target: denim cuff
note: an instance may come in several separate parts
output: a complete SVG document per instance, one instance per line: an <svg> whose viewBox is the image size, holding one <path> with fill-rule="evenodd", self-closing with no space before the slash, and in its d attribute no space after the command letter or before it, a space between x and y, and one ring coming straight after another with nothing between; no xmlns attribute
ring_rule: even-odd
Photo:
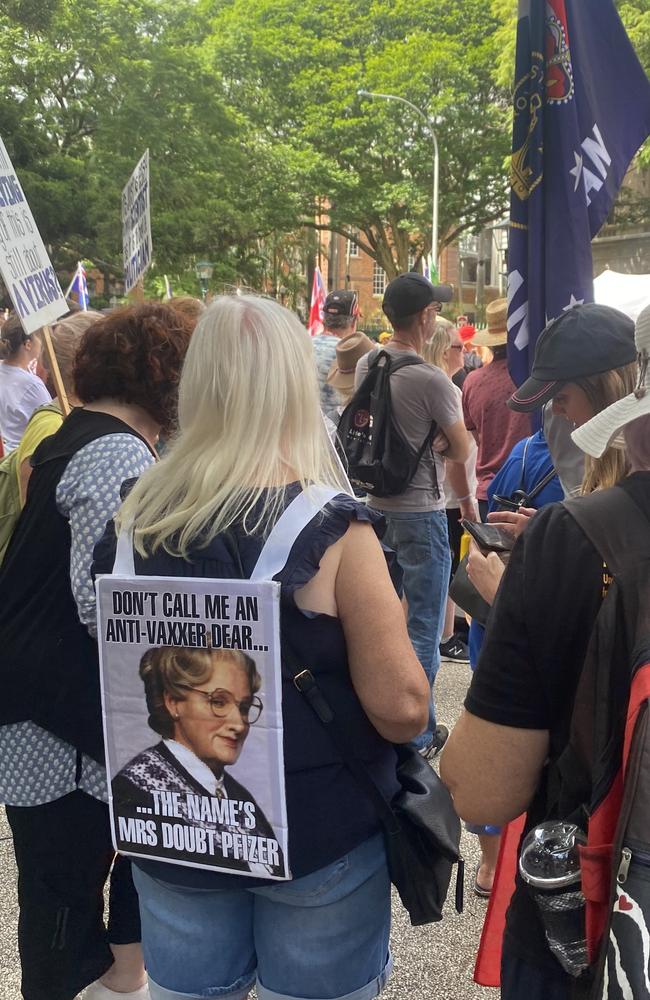
<svg viewBox="0 0 650 1000"><path fill-rule="evenodd" d="M379 975L364 986L352 992L337 998L322 998L322 1000L374 1000L384 989L392 972L393 966L392 956L389 951L385 967ZM306 998L293 997L267 989L258 979L256 989L258 1000L306 1000ZM152 993L152 1000L159 1000L154 998ZM161 997L160 1000L168 1000Z"/></svg>
<svg viewBox="0 0 650 1000"><path fill-rule="evenodd" d="M149 976L149 991L151 1000L214 1000L214 998L226 998L226 1000L245 1000L255 983L255 972L236 981L232 986L210 988L199 994L171 991L158 985Z"/></svg>

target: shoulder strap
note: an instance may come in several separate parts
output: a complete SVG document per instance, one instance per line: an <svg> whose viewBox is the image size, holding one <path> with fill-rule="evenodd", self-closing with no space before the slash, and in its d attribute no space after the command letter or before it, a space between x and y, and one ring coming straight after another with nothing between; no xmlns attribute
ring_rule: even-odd
<svg viewBox="0 0 650 1000"><path fill-rule="evenodd" d="M519 490L526 493L525 483L526 465L529 447L532 439L530 436L526 439L523 452Z"/></svg>
<svg viewBox="0 0 650 1000"><path fill-rule="evenodd" d="M409 353L405 354L403 357L395 358L389 352L384 349L376 350L371 356L368 365L369 371L377 365L382 357L385 358L389 367L389 376L395 372L406 366L424 364L424 359L418 355Z"/></svg>
<svg viewBox="0 0 650 1000"><path fill-rule="evenodd" d="M34 468L63 459L69 459L84 447L100 437L116 434L128 434L142 442L155 455L153 448L138 432L121 420L109 414L97 411L89 411L73 410L56 433L40 442L30 461ZM81 412L89 414L91 419L80 424L77 416Z"/></svg>
<svg viewBox="0 0 650 1000"><path fill-rule="evenodd" d="M616 486L610 489L593 493L588 496L570 499L563 501L564 506L594 546L611 572L616 576L629 566L644 558L650 558L650 532L648 519L638 506L621 487Z"/></svg>
<svg viewBox="0 0 650 1000"><path fill-rule="evenodd" d="M528 500L532 500L536 498L547 485L556 477L557 473L554 465L549 472L540 480L530 492L526 494Z"/></svg>
<svg viewBox="0 0 650 1000"><path fill-rule="evenodd" d="M386 832L390 835L397 836L400 832L399 824L390 803L377 785L354 749L349 732L336 716L311 671L300 662L288 637L289 629L283 633L282 654L282 670L286 678L290 680L305 699L328 732L343 761L353 774L360 787L371 801Z"/></svg>
<svg viewBox="0 0 650 1000"><path fill-rule="evenodd" d="M112 570L113 575L129 577L136 576L133 551L133 538L132 525L127 525L122 528L117 537L116 551L114 563Z"/></svg>
<svg viewBox="0 0 650 1000"><path fill-rule="evenodd" d="M270 532L250 577L251 581L271 580L280 572L286 563L295 540L306 526L333 497L341 493L340 487L322 486L312 486L306 491L301 492L287 507ZM122 576L135 576L135 569L133 553L132 526L125 526L118 536L115 559L112 574Z"/></svg>
<svg viewBox="0 0 650 1000"><path fill-rule="evenodd" d="M285 566L294 542L305 527L333 497L341 493L340 487L320 486L311 486L308 490L300 493L287 507L274 526L269 535L251 575L250 579L254 581L273 579Z"/></svg>

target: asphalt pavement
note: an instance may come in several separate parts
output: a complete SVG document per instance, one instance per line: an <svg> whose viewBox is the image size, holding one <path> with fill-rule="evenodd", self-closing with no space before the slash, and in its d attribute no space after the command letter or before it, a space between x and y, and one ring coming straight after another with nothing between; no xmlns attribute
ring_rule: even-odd
<svg viewBox="0 0 650 1000"><path fill-rule="evenodd" d="M419 928L412 928L398 898L394 898L392 945L395 966L394 973L383 995L386 1000L487 1000L497 1000L497 991L478 987L472 982L472 971L486 904L472 893L473 873L478 860L476 837L463 834L463 849L466 865L465 910L461 916L455 913L452 900L447 905L445 917L441 923ZM19 966L16 944L17 920L16 877L10 833L4 814L0 808L0 1000L21 1000ZM455 664L443 664L436 682L436 698L439 721L452 726L458 715L469 679L469 668Z"/></svg>

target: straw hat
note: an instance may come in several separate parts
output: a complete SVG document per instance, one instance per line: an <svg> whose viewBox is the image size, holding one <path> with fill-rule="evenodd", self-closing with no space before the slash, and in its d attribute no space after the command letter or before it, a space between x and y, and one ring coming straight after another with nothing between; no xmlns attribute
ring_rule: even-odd
<svg viewBox="0 0 650 1000"><path fill-rule="evenodd" d="M600 457L611 444L620 444L615 440L626 425L640 417L650 415L650 306L646 306L637 318L635 330L635 343L638 354L639 376L637 386L634 392L606 408L572 433L572 438L581 450L594 457Z"/></svg>
<svg viewBox="0 0 650 1000"><path fill-rule="evenodd" d="M505 345L507 341L507 301L504 297L488 303L486 311L487 330L477 333L473 338L473 343L482 346L492 348Z"/></svg>
<svg viewBox="0 0 650 1000"><path fill-rule="evenodd" d="M359 331L339 340L336 346L336 359L330 369L327 379L327 383L338 389L346 391L354 388L355 371L358 362L363 356L376 348L376 344L362 332Z"/></svg>

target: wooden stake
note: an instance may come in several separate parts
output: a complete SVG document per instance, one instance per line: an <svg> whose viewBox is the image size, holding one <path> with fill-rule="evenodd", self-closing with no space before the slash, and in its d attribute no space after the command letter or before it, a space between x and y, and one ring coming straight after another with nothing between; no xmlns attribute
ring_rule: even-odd
<svg viewBox="0 0 650 1000"><path fill-rule="evenodd" d="M52 379L63 416L66 417L70 412L70 407L52 341L51 336L51 329L49 325L45 325L42 329L45 348L47 354L49 371Z"/></svg>

